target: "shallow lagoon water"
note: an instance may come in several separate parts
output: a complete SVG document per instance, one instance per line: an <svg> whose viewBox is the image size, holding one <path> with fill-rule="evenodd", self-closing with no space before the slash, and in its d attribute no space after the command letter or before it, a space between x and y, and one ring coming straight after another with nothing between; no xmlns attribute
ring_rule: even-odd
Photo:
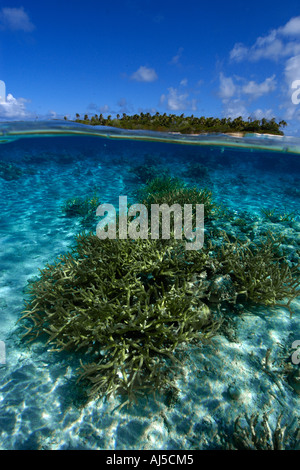
<svg viewBox="0 0 300 470"><path fill-rule="evenodd" d="M283 413L285 425L299 420L299 396L296 385L291 384L282 373L284 363L290 362L292 342L300 340L299 314L300 304L299 298L292 302L293 316L286 308L254 306L243 313L227 316L227 333L220 331L207 346L185 348L184 373L178 379L179 394L173 401L166 396L147 397L132 407L119 410L120 398L100 399L84 404L76 394L77 371L80 358L78 354L50 352L41 340L26 345L21 339L23 331L17 322L23 309L27 286L45 265L69 250L82 227L79 219L65 217L61 208L67 199L98 194L101 201L118 206L119 195L125 195L134 203L134 192L143 182L143 175L136 171L137 166L147 163L169 171L171 175L183 178L187 183L211 189L216 201L223 204L239 219L251 221L251 232L225 220L215 221L217 228L231 231L237 236L255 239L270 230L277 235L285 235L284 247L291 263L299 263L300 235L300 141L294 138L257 136L236 137L224 136L185 136L130 131L51 122L47 123L7 123L0 125L0 247L0 340L5 343L6 362L0 365L0 449L170 449L227 449L236 417L269 412L269 425L274 432L278 416ZM260 210L275 208L280 213L293 214L289 221L266 220ZM205 176L201 177L194 171L196 163L206 167ZM268 368L265 361L269 350L271 355Z"/></svg>

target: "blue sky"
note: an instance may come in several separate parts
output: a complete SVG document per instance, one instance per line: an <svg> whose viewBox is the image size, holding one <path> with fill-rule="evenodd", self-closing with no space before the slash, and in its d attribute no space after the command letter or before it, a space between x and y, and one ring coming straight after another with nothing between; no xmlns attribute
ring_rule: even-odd
<svg viewBox="0 0 300 470"><path fill-rule="evenodd" d="M293 80L300 80L300 0L284 2L264 0L247 2L235 1L225 2L221 1L117 0L111 3L98 0L82 0L42 2L38 0L0 2L0 79L6 83L6 102L0 102L0 120L9 120L61 118L66 115L72 120L76 114L112 114L151 112L220 117L224 116L286 119L288 123L287 134L300 135L300 106L291 102Z"/></svg>

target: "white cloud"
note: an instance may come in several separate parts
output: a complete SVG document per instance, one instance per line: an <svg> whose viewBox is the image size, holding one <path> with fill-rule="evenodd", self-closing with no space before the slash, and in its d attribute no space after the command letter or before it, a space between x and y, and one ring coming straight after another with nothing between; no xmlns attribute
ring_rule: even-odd
<svg viewBox="0 0 300 470"><path fill-rule="evenodd" d="M257 83L254 81L250 81L243 86L242 88L242 92L252 97L253 98L257 98L261 96L269 93L275 90L276 86L275 75L265 79L262 83Z"/></svg>
<svg viewBox="0 0 300 470"><path fill-rule="evenodd" d="M0 12L0 28L3 30L9 30L16 31L20 30L26 32L31 32L35 27L29 18L28 14L25 12L23 7L15 8L3 7Z"/></svg>
<svg viewBox="0 0 300 470"><path fill-rule="evenodd" d="M283 43L280 39L274 39L272 37L268 38L259 38L257 42L253 48L250 52L250 60L257 61L261 59L266 59L275 60L275 61L282 57L285 57L289 53L287 49ZM259 44L261 39L265 39L265 41L261 41L261 45Z"/></svg>
<svg viewBox="0 0 300 470"><path fill-rule="evenodd" d="M250 113L251 118L260 120L263 118L270 120L274 117L274 113L272 109L267 109L263 110L259 108Z"/></svg>
<svg viewBox="0 0 300 470"><path fill-rule="evenodd" d="M181 46L178 50L177 54L174 56L173 57L169 63L171 65L173 65L178 64L181 57L184 49Z"/></svg>
<svg viewBox="0 0 300 470"><path fill-rule="evenodd" d="M28 100L21 98L14 98L13 94L8 94L5 102L0 102L0 120L18 120L27 119L33 116L26 110L25 104Z"/></svg>
<svg viewBox="0 0 300 470"><path fill-rule="evenodd" d="M196 99L192 99L190 103L190 107L192 111L197 111L197 101Z"/></svg>
<svg viewBox="0 0 300 470"><path fill-rule="evenodd" d="M298 48L298 44L284 44L282 40L275 37L274 36L272 31L269 36L263 37L259 37L256 41L254 45L249 48L239 43L235 45L233 49L230 53L230 58L235 61L239 62L246 59L252 61L257 61L262 59L277 60L282 57L285 57Z"/></svg>
<svg viewBox="0 0 300 470"><path fill-rule="evenodd" d="M276 86L275 75L267 78L262 82L258 83L252 80L247 81L241 77L227 77L222 73L220 73L220 77L219 95L222 99L224 116L234 118L241 116L246 120L249 116L249 112L247 109L248 105L254 100L275 90ZM261 117L271 118L272 110L268 110L263 114L262 110L259 109L251 115L261 115Z"/></svg>
<svg viewBox="0 0 300 470"><path fill-rule="evenodd" d="M187 86L188 82L187 78L185 78L181 80L180 83L181 86Z"/></svg>
<svg viewBox="0 0 300 470"><path fill-rule="evenodd" d="M149 68L145 66L140 66L138 70L132 74L131 79L136 81L143 82L150 82L155 81L158 77L154 69L153 68Z"/></svg>
<svg viewBox="0 0 300 470"><path fill-rule="evenodd" d="M252 46L248 47L241 43L236 43L230 53L230 58L234 61L238 62L244 60L257 61L263 59L267 59L276 61L283 58L300 53L300 44L299 40L300 34L300 16L290 19L285 25L270 31L267 35L259 37Z"/></svg>
<svg viewBox="0 0 300 470"><path fill-rule="evenodd" d="M279 32L284 35L291 35L300 36L300 16L296 17L295 17L288 21L284 27L279 28Z"/></svg>
<svg viewBox="0 0 300 470"><path fill-rule="evenodd" d="M276 84L275 75L267 78L262 82L258 83L252 80L248 81L240 77L234 77L240 84L235 83L232 77L227 77L221 72L219 77L220 81L219 90L219 95L224 102L234 98L232 97L239 98L244 95L249 98L256 99L275 90L276 88Z"/></svg>
<svg viewBox="0 0 300 470"><path fill-rule="evenodd" d="M220 73L220 82L219 95L223 100L227 100L233 96L237 92L237 88L233 81L231 77L225 77L223 73Z"/></svg>
<svg viewBox="0 0 300 470"><path fill-rule="evenodd" d="M248 48L241 43L236 43L230 53L230 59L237 61L241 61L242 60L247 56Z"/></svg>
<svg viewBox="0 0 300 470"><path fill-rule="evenodd" d="M118 100L117 104L119 107L119 112L117 113L129 113L133 111L133 107L132 106L127 100L125 97L123 97Z"/></svg>
<svg viewBox="0 0 300 470"><path fill-rule="evenodd" d="M289 125L290 130L292 126L295 132L299 128L300 114L300 105L293 104L292 97L295 90L291 87L294 80L300 80L300 15L292 18L285 24L277 28L273 29L264 35L257 38L255 42L250 46L240 43L236 43L230 53L230 57L233 62L240 62L244 60L255 62L265 59L276 62L281 68L281 73L276 72L280 80L279 84L280 98L277 96L277 104L280 115L279 119L285 119ZM271 76L262 83L256 83L252 81L245 83L240 92L240 96L248 97L248 99L255 99L274 90L276 86L275 76ZM263 111L259 108L255 112L258 117L264 112L264 116L268 117L272 111L267 109Z"/></svg>
<svg viewBox="0 0 300 470"><path fill-rule="evenodd" d="M166 104L168 110L175 111L182 111L188 108L194 111L197 109L196 103L196 99L188 100L189 96L188 93L180 93L176 88L170 87L167 95L163 94L160 99L160 104Z"/></svg>
<svg viewBox="0 0 300 470"><path fill-rule="evenodd" d="M83 113L86 114L91 115L100 114L112 114L116 112L107 104L102 105L100 106L97 104L93 102L90 102L86 109L88 111ZM67 115L68 118L71 115Z"/></svg>
<svg viewBox="0 0 300 470"><path fill-rule="evenodd" d="M284 71L286 80L289 86L291 86L291 83L295 80L300 79L300 55L296 55L288 59L286 62Z"/></svg>
<svg viewBox="0 0 300 470"><path fill-rule="evenodd" d="M101 106L100 107L99 109L100 113L104 114L102 113L107 113L111 112L111 110L109 106L110 105L105 104Z"/></svg>
<svg viewBox="0 0 300 470"><path fill-rule="evenodd" d="M235 99L231 100L227 100L226 102L223 102L223 112L226 117L230 117L233 119L237 117L242 116L243 119L247 119L249 115L249 114L243 102L239 99Z"/></svg>

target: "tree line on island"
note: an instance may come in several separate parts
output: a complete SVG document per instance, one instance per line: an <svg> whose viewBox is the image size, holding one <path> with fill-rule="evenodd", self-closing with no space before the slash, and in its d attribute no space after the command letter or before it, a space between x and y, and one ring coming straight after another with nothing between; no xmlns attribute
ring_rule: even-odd
<svg viewBox="0 0 300 470"><path fill-rule="evenodd" d="M170 114L161 114L157 112L153 115L141 112L140 114L128 115L125 113L116 115L114 119L110 114L106 118L101 114L90 117L86 114L81 118L78 112L75 117L75 122L90 125L99 125L134 130L147 130L163 132L176 132L184 134L219 133L230 133L234 132L249 133L267 133L277 135L284 135L282 129L288 124L283 120L278 122L273 118L269 120L265 118L259 119L253 119L250 117L246 121L240 116L234 119L228 118L201 117ZM67 120L66 115L63 119Z"/></svg>

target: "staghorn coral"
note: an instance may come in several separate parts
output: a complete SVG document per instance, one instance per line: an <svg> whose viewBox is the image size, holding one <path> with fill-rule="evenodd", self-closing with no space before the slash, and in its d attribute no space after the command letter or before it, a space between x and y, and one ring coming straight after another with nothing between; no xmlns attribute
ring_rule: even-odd
<svg viewBox="0 0 300 470"><path fill-rule="evenodd" d="M158 176L153 178L140 188L136 192L137 199L141 202L149 197L153 194L157 195L158 194L162 194L166 195L182 189L186 187L186 185L180 178L169 176L163 175L165 176Z"/></svg>
<svg viewBox="0 0 300 470"><path fill-rule="evenodd" d="M291 213L287 212L281 213L275 209L267 209L263 208L262 207L261 212L264 218L274 223L278 223L285 222L291 223L294 222L297 214L295 212L291 212Z"/></svg>
<svg viewBox="0 0 300 470"><path fill-rule="evenodd" d="M82 364L81 378L89 380L91 397L124 393L131 402L137 394L149 391L175 389L172 380L182 366L176 356L179 346L195 341L204 341L213 336L220 326L220 321L215 319L209 307L211 303L234 302L241 297L249 301L270 305L277 305L278 301L288 299L287 308L299 293L299 274L298 267L290 269L286 259L277 253L282 240L275 240L272 236L258 244L244 244L238 240L231 242L225 232L217 241L207 240L201 251L185 250L185 242L177 240L125 239L101 240L93 233L79 235L72 251L60 257L54 264L45 266L38 279L30 285L29 292L30 298L23 313L22 322L27 331L25 337L32 340L45 333L55 349L88 352L91 360ZM166 177L155 179L142 188L140 194L147 205L157 202L174 203L202 203L205 198L208 203L208 213L216 215L218 209L213 202L209 191L186 187L179 179ZM96 198L94 206L99 205Z"/></svg>
<svg viewBox="0 0 300 470"><path fill-rule="evenodd" d="M187 288L186 283L194 271L202 268L208 255L200 252L185 252L181 243L155 240L101 240L91 233L78 236L73 252L60 257L55 264L46 266L39 279L30 286L31 299L27 304L22 319L31 320L26 335L33 339L45 332L48 337L48 343L54 344L56 348L74 350L91 349L93 362L83 365L82 378L88 378L92 385L90 392L91 396L126 393L131 401L138 391L159 390L171 385L171 378L180 365L174 353L180 344L202 339L208 339L217 328L208 307Z"/></svg>
<svg viewBox="0 0 300 470"><path fill-rule="evenodd" d="M186 204L192 204L194 208L196 204L204 204L205 214L206 219L219 215L219 209L217 205L213 200L212 192L206 188L200 189L195 186L188 186L180 179L176 177L166 176L160 176L150 181L136 192L136 196L147 208L150 212L151 204L166 204L170 206L174 204L178 204L182 207Z"/></svg>
<svg viewBox="0 0 300 470"><path fill-rule="evenodd" d="M223 232L224 243L215 250L215 257L218 265L218 269L224 274L230 274L235 286L238 295L244 295L247 300L266 305L278 305L283 306L277 302L288 299L288 303L284 305L292 313L290 306L291 302L299 295L300 290L299 269L299 264L291 269L286 259L278 255L278 250L281 244L281 239L275 239L271 233L264 242L263 240L258 244L254 243L244 244L238 240L231 242L226 234Z"/></svg>
<svg viewBox="0 0 300 470"><path fill-rule="evenodd" d="M153 180L154 179L160 175L161 176L162 174L166 176L168 175L169 171L168 169L152 163L145 162L144 164L141 164L131 168L130 171L131 172L139 179L139 181L145 184L149 181Z"/></svg>
<svg viewBox="0 0 300 470"><path fill-rule="evenodd" d="M96 222L95 212L96 214L96 208L101 204L99 199L95 193L93 196L84 198L77 197L66 200L62 206L61 209L65 216L70 218L77 217L79 218L81 226L85 229L92 229Z"/></svg>
<svg viewBox="0 0 300 470"><path fill-rule="evenodd" d="M299 424L299 419L296 418L289 423L284 425L281 424L282 420L282 413L278 416L275 429L273 432L269 423L269 418L268 414L272 413L272 409L269 413L264 413L260 422L259 419L259 414L252 414L250 418L245 414L246 426L241 426L240 422L242 417L240 416L235 420L234 427L234 431L230 442L227 438L227 448L234 450L290 450L299 448L300 431Z"/></svg>

